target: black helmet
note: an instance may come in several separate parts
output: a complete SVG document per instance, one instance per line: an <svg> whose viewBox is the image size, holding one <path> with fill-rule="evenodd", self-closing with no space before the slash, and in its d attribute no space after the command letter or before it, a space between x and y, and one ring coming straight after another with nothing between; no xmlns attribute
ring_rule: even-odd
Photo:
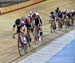
<svg viewBox="0 0 75 63"><path fill-rule="evenodd" d="M59 10L59 7L57 7L57 10Z"/></svg>
<svg viewBox="0 0 75 63"><path fill-rule="evenodd" d="M15 22L16 25L19 25L21 22L20 18L19 20L18 18Z"/></svg>
<svg viewBox="0 0 75 63"><path fill-rule="evenodd" d="M53 10L50 14L54 14Z"/></svg>

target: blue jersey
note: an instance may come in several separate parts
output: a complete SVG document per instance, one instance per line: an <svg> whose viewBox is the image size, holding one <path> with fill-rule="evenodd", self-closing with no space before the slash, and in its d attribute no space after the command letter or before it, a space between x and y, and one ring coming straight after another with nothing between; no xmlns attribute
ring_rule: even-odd
<svg viewBox="0 0 75 63"><path fill-rule="evenodd" d="M62 18L63 16L62 12L59 12L58 15L58 17Z"/></svg>
<svg viewBox="0 0 75 63"><path fill-rule="evenodd" d="M26 26L24 22L25 21L19 21L21 22L17 25L15 22L13 26L14 28L17 27L17 33L20 32L20 28L23 26Z"/></svg>
<svg viewBox="0 0 75 63"><path fill-rule="evenodd" d="M25 26L25 23L21 22L19 26L17 26L17 32L20 32L21 27Z"/></svg>

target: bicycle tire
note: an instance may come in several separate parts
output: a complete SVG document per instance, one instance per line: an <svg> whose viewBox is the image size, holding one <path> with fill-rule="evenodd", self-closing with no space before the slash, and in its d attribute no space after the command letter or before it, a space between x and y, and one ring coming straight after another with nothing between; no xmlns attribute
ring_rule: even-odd
<svg viewBox="0 0 75 63"><path fill-rule="evenodd" d="M27 44L23 44L20 40L20 38L18 38L18 51L20 56L22 56L26 54L27 52Z"/></svg>

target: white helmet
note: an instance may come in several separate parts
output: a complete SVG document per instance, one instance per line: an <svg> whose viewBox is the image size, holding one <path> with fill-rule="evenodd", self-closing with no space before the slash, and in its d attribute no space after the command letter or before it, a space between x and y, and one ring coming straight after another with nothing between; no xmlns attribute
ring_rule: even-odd
<svg viewBox="0 0 75 63"><path fill-rule="evenodd" d="M39 15L39 13L37 12L34 14Z"/></svg>
<svg viewBox="0 0 75 63"><path fill-rule="evenodd" d="M74 10L71 10L71 12L74 12Z"/></svg>

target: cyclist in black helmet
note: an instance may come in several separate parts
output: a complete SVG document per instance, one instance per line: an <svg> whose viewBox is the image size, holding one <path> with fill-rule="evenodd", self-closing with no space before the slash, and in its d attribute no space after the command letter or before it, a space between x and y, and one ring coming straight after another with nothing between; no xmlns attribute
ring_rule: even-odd
<svg viewBox="0 0 75 63"><path fill-rule="evenodd" d="M14 24L13 26L13 30L14 32L16 27L17 29L16 33L13 34L13 38L15 38L15 35L20 32L20 26L24 24L24 25L26 24L20 21L22 20L18 19L17 19Z"/></svg>

